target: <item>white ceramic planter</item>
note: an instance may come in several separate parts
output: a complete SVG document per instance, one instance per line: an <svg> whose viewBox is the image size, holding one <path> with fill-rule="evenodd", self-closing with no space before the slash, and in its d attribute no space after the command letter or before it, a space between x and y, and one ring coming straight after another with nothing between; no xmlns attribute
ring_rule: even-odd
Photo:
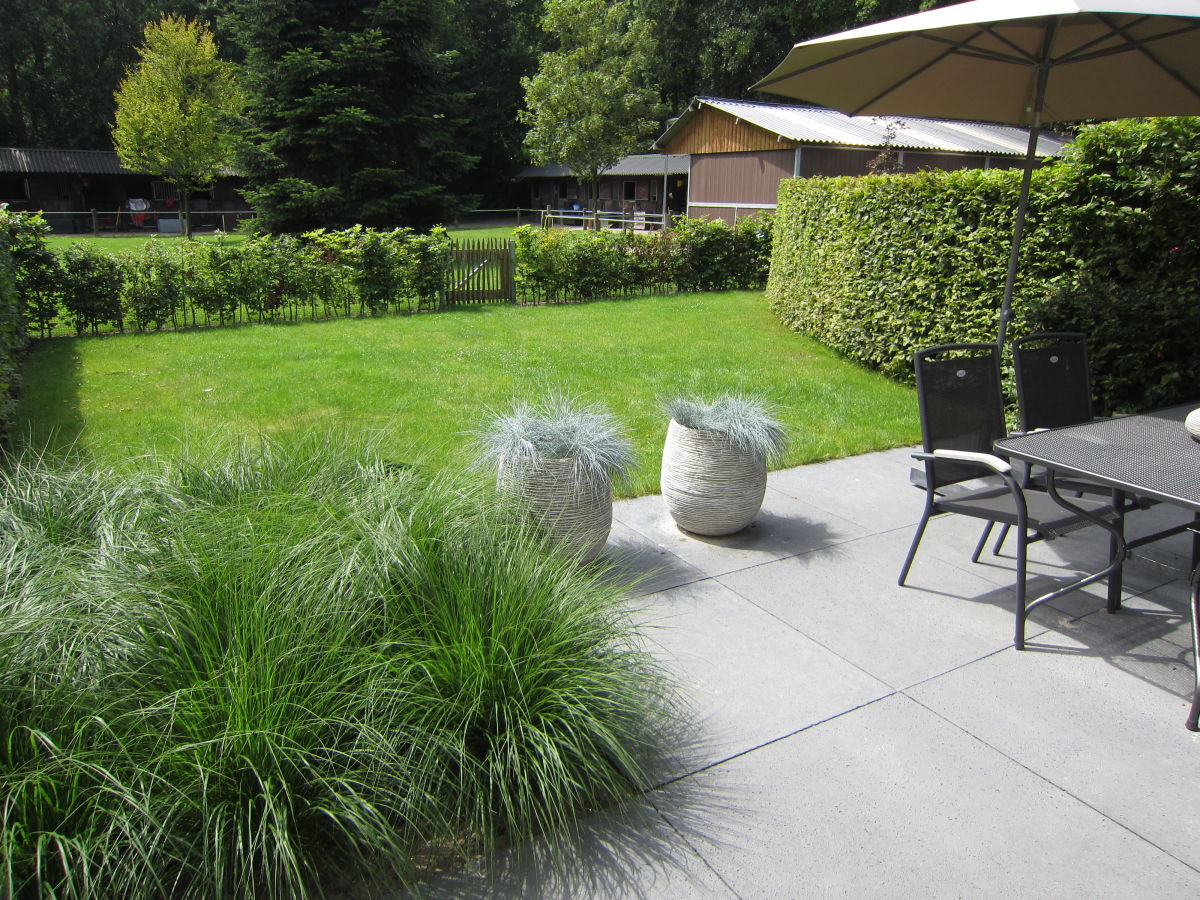
<svg viewBox="0 0 1200 900"><path fill-rule="evenodd" d="M561 549L585 562L594 558L606 543L612 520L612 493L610 479L576 478L574 459L547 459L533 465L526 460L504 458L499 465L497 482L500 489L516 498L545 528L552 542Z"/></svg>
<svg viewBox="0 0 1200 900"><path fill-rule="evenodd" d="M684 427L672 419L669 424L662 460L661 491L669 512L681 529L700 535L713 536L732 534L748 526L760 509L765 493L767 478L765 459L734 447L724 433Z"/></svg>

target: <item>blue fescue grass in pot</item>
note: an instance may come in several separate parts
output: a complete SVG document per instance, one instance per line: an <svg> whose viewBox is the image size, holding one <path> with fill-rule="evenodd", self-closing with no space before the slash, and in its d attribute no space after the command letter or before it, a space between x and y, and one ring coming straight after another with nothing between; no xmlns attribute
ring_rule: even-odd
<svg viewBox="0 0 1200 900"><path fill-rule="evenodd" d="M561 394L551 394L537 404L518 400L509 411L494 414L476 436L482 462L496 467L498 487L516 499L545 529L551 541L563 551L585 561L594 558L606 542L612 519L612 481L626 478L634 466L631 444L614 417L601 407Z"/></svg>
<svg viewBox="0 0 1200 900"><path fill-rule="evenodd" d="M765 495L767 462L778 458L787 447L787 434L766 401L738 394L725 394L709 402L688 398L674 398L665 405L671 418L663 454L661 484L663 498L674 520L683 530L706 536L730 535L748 526L757 514Z"/></svg>

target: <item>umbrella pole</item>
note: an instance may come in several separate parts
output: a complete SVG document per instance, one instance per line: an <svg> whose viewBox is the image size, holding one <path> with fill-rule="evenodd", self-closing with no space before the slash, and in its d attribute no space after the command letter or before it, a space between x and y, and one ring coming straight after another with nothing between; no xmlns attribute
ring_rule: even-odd
<svg viewBox="0 0 1200 900"><path fill-rule="evenodd" d="M1038 68L1030 131L1020 189L1011 250L999 321L998 345L1003 356L1008 323L1012 315L1011 307L1030 188L1032 173L1036 160L1036 153L1041 127L1047 83L1050 71L1049 49L1057 28L1057 23L1048 23L1041 56Z"/></svg>

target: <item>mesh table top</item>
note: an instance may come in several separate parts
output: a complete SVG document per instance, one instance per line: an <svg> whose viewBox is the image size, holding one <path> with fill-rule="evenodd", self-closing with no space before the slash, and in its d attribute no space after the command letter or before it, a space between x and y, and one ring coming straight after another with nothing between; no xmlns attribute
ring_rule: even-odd
<svg viewBox="0 0 1200 900"><path fill-rule="evenodd" d="M1049 468L1059 473L1079 476L1125 491L1200 510L1200 443L1190 437L1182 424L1188 413L1199 404L1190 404L1155 412L1108 419L1002 439L994 444L998 453Z"/></svg>

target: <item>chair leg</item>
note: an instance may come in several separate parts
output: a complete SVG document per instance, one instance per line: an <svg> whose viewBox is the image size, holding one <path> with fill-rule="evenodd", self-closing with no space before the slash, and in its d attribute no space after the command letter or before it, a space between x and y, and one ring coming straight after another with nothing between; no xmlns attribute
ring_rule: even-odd
<svg viewBox="0 0 1200 900"><path fill-rule="evenodd" d="M1194 732L1198 730L1198 718L1200 718L1200 566L1193 570L1190 585L1191 625L1195 674L1195 685L1192 702L1185 725L1187 729Z"/></svg>
<svg viewBox="0 0 1200 900"><path fill-rule="evenodd" d="M1027 556L1028 528L1018 526L1017 533L1016 570L1016 595L1015 610L1016 616L1014 646L1016 650L1023 650L1025 642L1026 600Z"/></svg>
<svg viewBox="0 0 1200 900"><path fill-rule="evenodd" d="M988 520L981 534L971 558L972 563L978 563L983 549L992 530L994 523Z"/></svg>
<svg viewBox="0 0 1200 900"><path fill-rule="evenodd" d="M916 553L919 544L922 538L930 517L932 509L932 495L927 493L926 502L922 517L915 534L898 580L898 585L904 586L908 574Z"/></svg>
<svg viewBox="0 0 1200 900"><path fill-rule="evenodd" d="M992 551L994 556L999 556L1004 543L1010 531L1010 526L1006 524L1002 526L1002 527L994 545Z"/></svg>

